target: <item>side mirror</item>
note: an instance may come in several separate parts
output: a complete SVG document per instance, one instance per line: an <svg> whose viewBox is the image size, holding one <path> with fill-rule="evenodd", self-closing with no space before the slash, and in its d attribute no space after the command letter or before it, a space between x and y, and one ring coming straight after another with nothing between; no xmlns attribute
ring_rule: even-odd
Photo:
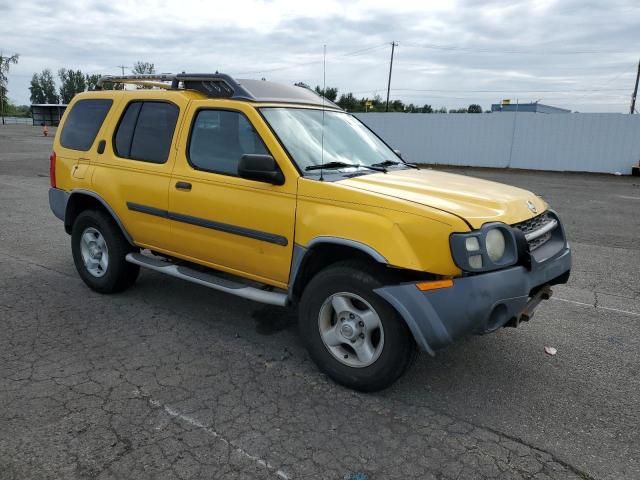
<svg viewBox="0 0 640 480"><path fill-rule="evenodd" d="M238 175L242 178L270 183L276 185L280 185L284 184L285 178L277 163L272 156L261 154L246 154L241 157L237 170Z"/></svg>
<svg viewBox="0 0 640 480"><path fill-rule="evenodd" d="M402 154L400 150L396 149L393 150L393 151L398 157L402 158Z"/></svg>

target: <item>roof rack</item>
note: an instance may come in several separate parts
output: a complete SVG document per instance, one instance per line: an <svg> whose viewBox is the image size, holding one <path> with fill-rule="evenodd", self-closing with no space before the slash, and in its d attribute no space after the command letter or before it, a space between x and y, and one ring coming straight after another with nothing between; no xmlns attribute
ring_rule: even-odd
<svg viewBox="0 0 640 480"><path fill-rule="evenodd" d="M178 74L149 74L114 76L103 76L98 80L95 89L102 90L105 83L135 84L173 90L182 89L199 91L211 98L225 98L257 102L298 103L312 105L323 105L328 108L339 109L337 105L323 98L314 91L303 87L285 85L261 80L236 80L227 74L215 73L184 73Z"/></svg>
<svg viewBox="0 0 640 480"><path fill-rule="evenodd" d="M148 74L113 76L103 76L97 81L96 89L102 89L104 83L112 83L135 84L150 86L167 89L178 89L181 82L184 89L195 90L201 91L211 97L222 98L243 98L249 100L254 100L251 96L244 88L228 75L224 74L183 74Z"/></svg>

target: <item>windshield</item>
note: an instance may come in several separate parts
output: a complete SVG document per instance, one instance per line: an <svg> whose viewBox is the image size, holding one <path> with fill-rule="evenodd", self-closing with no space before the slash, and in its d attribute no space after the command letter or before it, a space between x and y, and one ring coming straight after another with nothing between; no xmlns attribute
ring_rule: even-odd
<svg viewBox="0 0 640 480"><path fill-rule="evenodd" d="M349 114L324 110L324 139L323 134L323 110L296 108L266 107L260 110L295 162L301 170L313 170L313 166L330 163L345 164L344 168L349 168L349 165L361 165L368 166L384 164L385 162L402 163L396 154L361 123Z"/></svg>

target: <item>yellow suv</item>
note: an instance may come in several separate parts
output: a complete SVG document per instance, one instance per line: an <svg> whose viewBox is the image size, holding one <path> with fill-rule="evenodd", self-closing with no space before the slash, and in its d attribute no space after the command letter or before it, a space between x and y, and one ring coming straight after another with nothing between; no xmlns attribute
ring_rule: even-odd
<svg viewBox="0 0 640 480"><path fill-rule="evenodd" d="M408 163L357 119L308 89L254 80L239 80L217 73L103 78L96 91L78 94L69 105L57 133L50 161L50 207L71 236L72 255L80 276L91 289L104 293L118 292L132 285L142 267L252 300L275 305L298 304L301 336L317 366L338 382L359 390L372 391L388 387L404 372L418 349L431 354L467 334L489 332L530 319L536 306L551 295L550 285L568 282L572 256L558 215L539 197L524 190L487 181L424 169ZM132 90L100 90L101 82L141 84L151 88Z"/></svg>

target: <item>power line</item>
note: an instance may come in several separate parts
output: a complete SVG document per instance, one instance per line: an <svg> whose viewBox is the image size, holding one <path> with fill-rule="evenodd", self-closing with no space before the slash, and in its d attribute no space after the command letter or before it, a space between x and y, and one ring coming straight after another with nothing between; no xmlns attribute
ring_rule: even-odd
<svg viewBox="0 0 640 480"><path fill-rule="evenodd" d="M309 65L313 64L317 64L321 63L317 60L313 60L315 61L311 61L296 63L292 63L287 66L271 68L272 69L265 69L252 71L240 72L236 73L236 75L243 75L256 74L267 73L295 68L295 67Z"/></svg>
<svg viewBox="0 0 640 480"><path fill-rule="evenodd" d="M588 54L620 54L628 52L599 50L517 50L497 50L481 48L474 48L452 45L430 44L401 43L405 47L430 49L448 51L458 51L476 53L499 54L511 54L534 55L565 55Z"/></svg>
<svg viewBox="0 0 640 480"><path fill-rule="evenodd" d="M514 90L506 89L502 90L498 89L494 90L472 90L464 89L465 92L478 93L561 93L584 92L602 92L625 91L629 90L620 88L618 89L575 89L563 90L543 89L521 90ZM439 92L458 92L462 89L424 89L402 88L393 88L392 91Z"/></svg>
<svg viewBox="0 0 640 480"><path fill-rule="evenodd" d="M237 72L236 75L243 75L267 73L295 68L301 66L316 64L320 64L320 60L312 60L314 61L309 61L294 63L290 63L285 66L259 70L241 72ZM339 57L345 57L358 56L370 51L383 48L389 45L385 43L355 50L342 54L336 56Z"/></svg>
<svg viewBox="0 0 640 480"><path fill-rule="evenodd" d="M604 83L599 86L601 89L606 86L611 84L623 76L628 74L629 72L622 71L612 76ZM581 100L589 97L593 97L596 93L586 93L586 94L579 97L575 100Z"/></svg>
<svg viewBox="0 0 640 480"><path fill-rule="evenodd" d="M357 56L367 52L370 51L383 48L388 46L388 42L383 44L366 48L347 53L340 55L342 57Z"/></svg>

